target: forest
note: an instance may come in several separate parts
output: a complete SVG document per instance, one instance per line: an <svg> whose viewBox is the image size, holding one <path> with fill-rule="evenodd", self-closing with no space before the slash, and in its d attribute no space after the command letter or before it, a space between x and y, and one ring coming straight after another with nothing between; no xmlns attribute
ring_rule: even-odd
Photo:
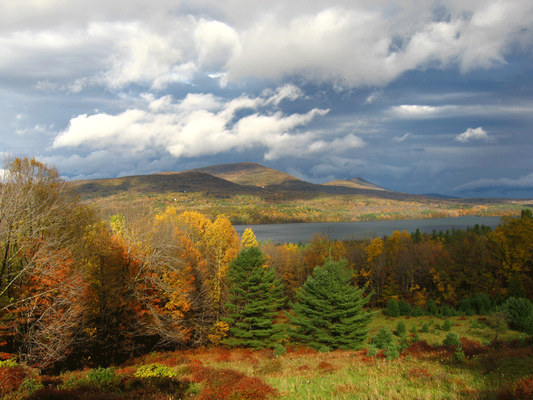
<svg viewBox="0 0 533 400"><path fill-rule="evenodd" d="M171 206L155 214L127 212L103 219L95 207L81 201L75 191L61 179L56 169L30 158L11 158L5 168L0 189L0 360L13 360L51 374L82 368L105 368L159 350L226 348L272 348L300 344L316 350L361 349L368 333L367 326L379 308L392 315L463 317L513 309L513 304L521 304L527 311L518 318L507 315L509 325L521 321L514 329L533 335L533 306L529 307L533 292L533 214L528 208L516 216L503 217L500 226L493 230L484 226L429 234L394 232L391 236L366 240L334 241L323 235L316 235L306 243L300 245L257 242L252 231L248 229L240 239L228 218L222 215L210 219L198 211L184 211ZM332 293L341 293L334 304L346 304L344 322L329 330L313 321L315 296L328 297L319 289L326 287Z"/></svg>

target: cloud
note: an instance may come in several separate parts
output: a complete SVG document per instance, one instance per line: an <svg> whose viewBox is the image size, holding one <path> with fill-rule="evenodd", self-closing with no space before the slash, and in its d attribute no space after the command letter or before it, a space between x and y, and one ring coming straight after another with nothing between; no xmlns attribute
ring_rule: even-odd
<svg viewBox="0 0 533 400"><path fill-rule="evenodd" d="M454 188L453 191L458 192L487 192L496 190L500 192L517 191L529 191L533 189L533 173L514 179L507 178L489 179L485 178L463 184Z"/></svg>
<svg viewBox="0 0 533 400"><path fill-rule="evenodd" d="M141 96L145 103L145 109L130 109L116 115L101 113L91 115L83 114L71 119L68 128L58 133L53 143L55 149L78 147L94 151L111 148L133 154L150 150L165 152L176 158L197 157L222 153L234 150L239 151L255 148L264 149L264 159L273 160L288 156L309 156L315 154L338 154L363 146L364 142L352 133L326 140L319 133L311 130L300 132L295 130L308 125L316 116L325 116L329 110L315 108L305 113L286 114L274 108L284 100L293 100L304 95L295 85L287 85L257 97L251 97L244 95L232 100L224 100L209 94L189 94L182 100L175 103L170 95L157 98L151 93ZM240 110L249 110L241 115Z"/></svg>
<svg viewBox="0 0 533 400"><path fill-rule="evenodd" d="M473 140L491 140L491 136L490 138L487 132L481 127L479 127L474 129L473 128L469 128L463 133L455 137L454 140L457 141L465 143L470 141Z"/></svg>
<svg viewBox="0 0 533 400"><path fill-rule="evenodd" d="M396 136L392 139L396 141L402 142L408 138L408 137L413 136L409 133L407 133L400 137L398 136Z"/></svg>
<svg viewBox="0 0 533 400"><path fill-rule="evenodd" d="M488 68L505 63L505 56L515 44L529 49L532 41L533 7L528 0L480 2L441 2L441 13L447 17L437 19L431 2L412 6L406 2L351 2L338 0L327 7L312 1L290 5L285 2L254 3L254 8L240 1L216 3L205 1L186 7L167 0L158 1L156 6L147 0L139 0L133 8L118 0L99 0L74 6L63 2L21 0L0 9L0 48L2 52L0 71L4 76L27 76L41 82L37 87L50 91L57 83L53 80L70 79L69 90L77 92L94 85L104 85L113 89L119 89L131 84L140 84L160 90L174 83L193 81L197 73L222 78L220 84L224 87L229 82L252 78L280 80L284 77L297 75L316 82L333 82L337 87L384 86L408 70L458 65L463 73L476 68ZM366 100L370 104L377 96L371 95Z"/></svg>

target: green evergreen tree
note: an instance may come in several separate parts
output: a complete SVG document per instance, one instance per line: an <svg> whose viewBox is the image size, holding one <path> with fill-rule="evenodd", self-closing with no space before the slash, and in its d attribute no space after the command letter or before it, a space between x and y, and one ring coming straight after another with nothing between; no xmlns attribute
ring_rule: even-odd
<svg viewBox="0 0 533 400"><path fill-rule="evenodd" d="M386 315L390 317L399 317L400 315L400 311L399 306L396 300L394 299L390 299L387 306L386 311Z"/></svg>
<svg viewBox="0 0 533 400"><path fill-rule="evenodd" d="M327 259L323 267L316 267L296 296L298 302L291 305L291 313L286 314L292 324L296 329L291 332L293 339L312 348L319 349L325 346L335 349L356 349L361 347L368 334L367 325L375 313L365 312L362 307L368 302L370 296L362 297L363 289L356 288L350 282L351 274L345 267L345 261L335 262L331 259Z"/></svg>
<svg viewBox="0 0 533 400"><path fill-rule="evenodd" d="M226 306L229 312L227 317L220 319L229 324L229 336L220 342L232 346L251 347L255 348L274 347L277 342L283 334L283 325L274 323L275 317L285 300L282 296L282 282L276 278L275 270L265 265L266 259L262 252L256 247L249 247L241 250L237 257L231 262L228 268L227 277L230 283L230 299Z"/></svg>

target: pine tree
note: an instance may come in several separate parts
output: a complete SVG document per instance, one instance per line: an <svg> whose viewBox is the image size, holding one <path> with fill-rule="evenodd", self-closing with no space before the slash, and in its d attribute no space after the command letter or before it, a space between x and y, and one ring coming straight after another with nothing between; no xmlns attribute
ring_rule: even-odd
<svg viewBox="0 0 533 400"><path fill-rule="evenodd" d="M311 347L317 349L324 347L346 349L356 349L361 347L368 333L366 327L375 313L363 312L363 307L368 301L370 296L362 297L363 289L358 289L350 283L351 273L346 269L343 261L335 262L329 258L323 267L316 267L303 286L297 294L297 303L292 304L292 311L286 314L292 325L297 328L290 334L294 339Z"/></svg>
<svg viewBox="0 0 533 400"><path fill-rule="evenodd" d="M231 285L230 290L230 301L226 305L230 315L220 319L230 325L230 336L221 342L231 346L253 347L254 348L273 347L282 335L283 325L273 323L277 312L285 300L282 296L282 282L276 278L275 269L265 266L266 258L257 247L243 248L236 258L230 263L227 275Z"/></svg>

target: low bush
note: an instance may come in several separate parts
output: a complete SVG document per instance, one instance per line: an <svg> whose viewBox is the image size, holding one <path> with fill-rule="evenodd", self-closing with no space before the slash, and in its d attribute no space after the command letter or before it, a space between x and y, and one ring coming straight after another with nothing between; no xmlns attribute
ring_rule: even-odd
<svg viewBox="0 0 533 400"><path fill-rule="evenodd" d="M411 315L412 308L410 304L404 300L402 298L398 303L398 305L401 317L402 316L407 316Z"/></svg>
<svg viewBox="0 0 533 400"><path fill-rule="evenodd" d="M425 306L425 308L427 315L431 315L433 316L437 315L439 310L434 300L433 299L429 299Z"/></svg>
<svg viewBox="0 0 533 400"><path fill-rule="evenodd" d="M441 315L445 317L452 317L457 315L457 311L452 307L447 305L443 305L440 310Z"/></svg>
<svg viewBox="0 0 533 400"><path fill-rule="evenodd" d="M457 346L459 347L456 347L456 350L453 356L454 360L460 363L462 363L465 358L465 354L461 346Z"/></svg>
<svg viewBox="0 0 533 400"><path fill-rule="evenodd" d="M5 397L8 393L17 391L25 379L30 375L30 371L26 368L19 365L14 359L9 359L11 360L0 361L0 397Z"/></svg>
<svg viewBox="0 0 533 400"><path fill-rule="evenodd" d="M505 301L499 309L504 312L508 323L510 328L520 331L524 331L526 327L525 328L525 323L528 319L533 311L533 304L528 299L524 298L519 298L511 297Z"/></svg>
<svg viewBox="0 0 533 400"><path fill-rule="evenodd" d="M102 368L98 367L100 368L90 370L87 376L88 381L90 386L96 387L103 390L109 390L115 387L119 380L115 373L113 368Z"/></svg>
<svg viewBox="0 0 533 400"><path fill-rule="evenodd" d="M405 322L401 320L402 321L398 321L396 325L396 335L399 336L404 336L406 333L406 324Z"/></svg>
<svg viewBox="0 0 533 400"><path fill-rule="evenodd" d="M533 376L531 376L517 383L514 390L514 395L517 400L529 400L533 399Z"/></svg>
<svg viewBox="0 0 533 400"><path fill-rule="evenodd" d="M461 342L457 333L453 332L449 332L451 333L448 333L443 341L443 345L448 346L460 346L461 344Z"/></svg>
<svg viewBox="0 0 533 400"><path fill-rule="evenodd" d="M394 360L399 358L399 352L398 348L395 343L389 343L385 346L384 351L384 353L386 357L387 360Z"/></svg>
<svg viewBox="0 0 533 400"><path fill-rule="evenodd" d="M287 353L287 351L286 347L279 343L277 343L274 347L273 353L274 357L278 357L283 355Z"/></svg>
<svg viewBox="0 0 533 400"><path fill-rule="evenodd" d="M387 316L392 317L396 317L400 316L400 310L397 301L394 299L390 299L389 301L385 312Z"/></svg>
<svg viewBox="0 0 533 400"><path fill-rule="evenodd" d="M379 349L384 349L390 344L395 344L395 340L393 334L387 327L383 326L382 326L374 337L372 341L373 345L375 346Z"/></svg>
<svg viewBox="0 0 533 400"><path fill-rule="evenodd" d="M424 315L425 313L423 309L418 306L416 306L412 308L411 312L411 316L415 317L419 317Z"/></svg>
<svg viewBox="0 0 533 400"><path fill-rule="evenodd" d="M452 329L453 325L449 319L446 319L443 324L441 329L444 331L450 331Z"/></svg>

